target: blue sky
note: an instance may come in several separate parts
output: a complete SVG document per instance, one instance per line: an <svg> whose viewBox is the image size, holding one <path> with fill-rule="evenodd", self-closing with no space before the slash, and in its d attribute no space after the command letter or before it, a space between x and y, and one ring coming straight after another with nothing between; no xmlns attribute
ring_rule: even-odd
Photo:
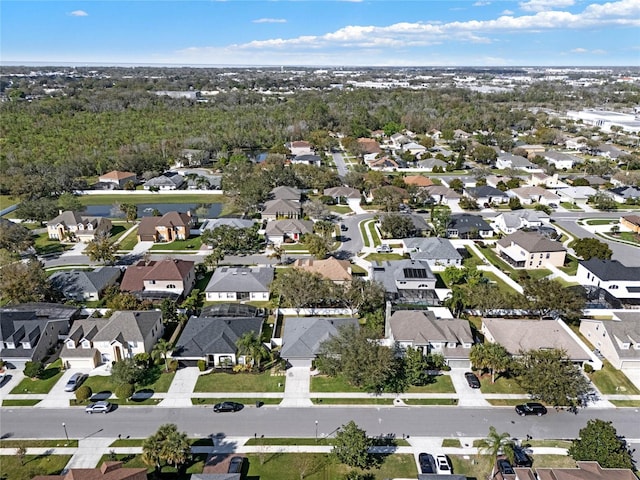
<svg viewBox="0 0 640 480"><path fill-rule="evenodd" d="M96 64L269 65L345 66L354 65L399 66L454 66L567 65L571 66L640 65L640 0L525 0L521 1L465 0L276 1L214 0L153 1L57 1L3 0L0 4L0 61L4 63Z"/></svg>

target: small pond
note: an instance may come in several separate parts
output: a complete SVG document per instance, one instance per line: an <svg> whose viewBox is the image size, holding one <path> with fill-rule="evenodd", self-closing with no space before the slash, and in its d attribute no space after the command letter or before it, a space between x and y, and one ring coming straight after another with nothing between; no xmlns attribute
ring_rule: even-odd
<svg viewBox="0 0 640 480"><path fill-rule="evenodd" d="M137 205L138 209L138 217L152 216L154 209L157 209L162 214L172 211L184 212L191 211L194 215L200 219L211 218L216 218L220 215L223 205L220 203L208 203L204 204L188 203L145 203ZM101 204L99 205L92 205L85 207L84 214L90 216L116 218L124 218L125 216L115 204Z"/></svg>

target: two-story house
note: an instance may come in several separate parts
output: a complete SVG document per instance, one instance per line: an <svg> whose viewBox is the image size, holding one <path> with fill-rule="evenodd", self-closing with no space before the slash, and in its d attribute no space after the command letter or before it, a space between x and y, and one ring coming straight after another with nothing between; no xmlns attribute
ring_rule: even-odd
<svg viewBox="0 0 640 480"><path fill-rule="evenodd" d="M99 182L105 185L111 186L111 188L116 189L123 189L130 181L133 185L137 183L137 177L135 173L131 172L125 172L115 170L99 176Z"/></svg>
<svg viewBox="0 0 640 480"><path fill-rule="evenodd" d="M158 261L141 261L126 268L119 290L126 292L130 292L140 298L154 300L160 300L166 298L178 299L188 295L191 291L195 283L195 262L176 259L167 259Z"/></svg>
<svg viewBox="0 0 640 480"><path fill-rule="evenodd" d="M160 217L143 217L139 223L137 235L139 241L170 242L177 240L185 240L189 238L191 229L195 226L195 221L190 212L183 213L175 211L170 211Z"/></svg>
<svg viewBox="0 0 640 480"><path fill-rule="evenodd" d="M67 299L78 301L95 301L99 300L103 292L110 286L116 285L122 273L121 269L117 267L109 267L105 266L92 271L76 270L65 270L55 272L50 278L50 283L53 289L59 292Z"/></svg>
<svg viewBox="0 0 640 480"><path fill-rule="evenodd" d="M496 251L500 257L515 268L528 269L544 269L550 266L559 267L563 266L566 254L566 250L560 242L551 240L546 237L535 232L531 232L517 231L499 240L496 244Z"/></svg>
<svg viewBox="0 0 640 480"><path fill-rule="evenodd" d="M47 231L49 239L63 241L88 243L102 236L109 236L112 228L112 223L108 218L83 216L76 212L70 211L60 211L59 215L47 223Z"/></svg>
<svg viewBox="0 0 640 480"><path fill-rule="evenodd" d="M274 267L218 267L214 272L208 284L205 289L206 301L262 301L269 300L270 294L270 285L274 278Z"/></svg>
<svg viewBox="0 0 640 480"><path fill-rule="evenodd" d="M601 288L625 304L632 305L640 305L640 267L628 267L616 260L603 260L596 258L592 258L589 260L583 260L579 261L576 277L578 281L581 285L592 285Z"/></svg>
<svg viewBox="0 0 640 480"><path fill-rule="evenodd" d="M632 369L640 372L640 311L627 310L614 312L612 320L581 319L579 331L616 369Z"/></svg>
<svg viewBox="0 0 640 480"><path fill-rule="evenodd" d="M394 302L403 303L416 303L430 305L437 305L441 304L435 292L437 280L426 260L393 260L391 261L373 261L370 268L370 278L384 285L387 299Z"/></svg>

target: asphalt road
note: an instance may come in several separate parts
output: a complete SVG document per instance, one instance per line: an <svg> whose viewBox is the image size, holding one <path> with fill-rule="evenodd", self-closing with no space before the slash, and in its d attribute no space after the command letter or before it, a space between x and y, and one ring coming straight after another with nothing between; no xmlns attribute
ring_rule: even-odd
<svg viewBox="0 0 640 480"><path fill-rule="evenodd" d="M334 163L335 163L338 174L340 177L344 177L347 174L348 170L342 154L338 152L333 152L332 155Z"/></svg>
<svg viewBox="0 0 640 480"><path fill-rule="evenodd" d="M63 421L71 438L130 436L135 439L150 436L162 423L174 423L191 437L204 437L212 435L232 437L262 435L270 437L314 437L317 419L319 436L331 435L341 425L353 420L370 435L394 434L400 438L403 434L414 436L470 437L480 438L486 436L490 426L495 426L499 432L508 432L516 438L523 438L528 434L537 439L548 438L574 438L589 419L596 418L612 421L619 434L632 439L640 439L640 414L638 409L582 410L576 415L563 411L550 410L544 417L518 417L512 408L412 407L387 407L373 408L351 407L315 407L311 408L247 407L240 412L215 414L210 406L178 409L154 407L122 407L107 414L87 415L82 408L56 409L20 409L2 408L0 432L3 438L64 438Z"/></svg>

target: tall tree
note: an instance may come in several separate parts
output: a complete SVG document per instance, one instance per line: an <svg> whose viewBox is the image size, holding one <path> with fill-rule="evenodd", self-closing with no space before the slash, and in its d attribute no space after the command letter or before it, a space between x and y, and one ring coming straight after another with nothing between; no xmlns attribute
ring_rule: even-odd
<svg viewBox="0 0 640 480"><path fill-rule="evenodd" d="M588 421L586 426L580 430L578 438L572 441L572 445L568 448L568 455L577 461L596 461L604 468L619 468L634 469L632 457L625 440L619 436L612 423L598 419L592 419Z"/></svg>
<svg viewBox="0 0 640 480"><path fill-rule="evenodd" d="M353 420L348 423L340 427L335 435L335 440L332 453L340 462L352 467L367 469L372 465L372 458L368 450L372 446L372 442L367 435L365 430L361 429Z"/></svg>
<svg viewBox="0 0 640 480"><path fill-rule="evenodd" d="M42 263L34 259L30 259L25 263L19 262L11 263L3 267L0 273L0 297L4 301L10 303L14 303L37 302L46 300L50 295L50 284Z"/></svg>
<svg viewBox="0 0 640 480"><path fill-rule="evenodd" d="M162 338L157 341L157 342L154 346L152 352L152 356L156 359L163 358L165 365L165 372L169 372L168 355L173 349L173 345L168 341Z"/></svg>
<svg viewBox="0 0 640 480"><path fill-rule="evenodd" d="M574 290L565 288L562 284L555 280L546 278L536 279L531 278L523 281L523 293L528 301L530 310L535 313L541 318L549 316L553 314L561 316L570 320L580 319L585 303L585 299Z"/></svg>
<svg viewBox="0 0 640 480"><path fill-rule="evenodd" d="M239 355L245 355L249 357L249 361L251 365L255 365L259 370L262 360L268 358L269 354L268 350L256 333L257 332L249 331L243 334L236 342L236 347L237 345Z"/></svg>
<svg viewBox="0 0 640 480"><path fill-rule="evenodd" d="M125 215L127 223L133 222L137 219L138 215L138 207L134 204L124 203L120 205L120 209Z"/></svg>
<svg viewBox="0 0 640 480"><path fill-rule="evenodd" d="M412 237L415 233L415 227L410 217L406 215L391 213L389 213L382 216L380 223L380 228L381 232L385 238L399 238L397 239Z"/></svg>
<svg viewBox="0 0 640 480"><path fill-rule="evenodd" d="M595 238L582 238L574 241L571 246L579 257L585 260L590 260L591 258L595 258L603 260L609 260L612 255L612 251L607 244Z"/></svg>
<svg viewBox="0 0 640 480"><path fill-rule="evenodd" d="M113 264L116 259L116 253L118 249L117 245L109 239L107 235L99 235L87 244L87 246L84 251L85 255L87 255L91 261L107 264Z"/></svg>
<svg viewBox="0 0 640 480"><path fill-rule="evenodd" d="M494 426L489 426L489 432L486 438L480 441L478 447L479 451L491 457L491 464L495 464L496 458L503 450L506 445L511 442L511 435L507 432L499 433Z"/></svg>
<svg viewBox="0 0 640 480"><path fill-rule="evenodd" d="M491 375L491 382L494 383L496 374L503 373L508 370L511 364L511 357L508 352L501 344L497 343L487 342L473 345L470 352L470 359L475 368L482 370L486 369L490 371Z"/></svg>

